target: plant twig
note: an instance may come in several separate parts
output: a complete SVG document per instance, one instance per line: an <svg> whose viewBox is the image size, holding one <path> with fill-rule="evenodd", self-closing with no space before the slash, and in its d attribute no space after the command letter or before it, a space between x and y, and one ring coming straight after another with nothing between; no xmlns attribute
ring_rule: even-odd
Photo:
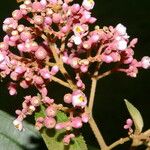
<svg viewBox="0 0 150 150"><path fill-rule="evenodd" d="M107 71L97 76L93 76L98 80L109 75L114 71L110 70L108 71Z"/></svg>
<svg viewBox="0 0 150 150"><path fill-rule="evenodd" d="M93 116L92 115L89 121L90 126L98 142L100 146L101 150L109 150L107 145L106 144L100 131L98 128L96 123L94 119L93 120Z"/></svg>
<svg viewBox="0 0 150 150"><path fill-rule="evenodd" d="M90 112L92 113L93 109L94 99L96 91L97 80L94 78L92 78L91 92L90 93L89 103L88 107Z"/></svg>
<svg viewBox="0 0 150 150"><path fill-rule="evenodd" d="M54 76L52 76L51 79L56 82L66 87L71 89L70 85L66 82Z"/></svg>
<svg viewBox="0 0 150 150"><path fill-rule="evenodd" d="M112 149L117 146L125 143L126 142L127 142L131 139L128 137L124 137L126 138L121 138L115 142L113 143L109 146L107 147L110 149Z"/></svg>
<svg viewBox="0 0 150 150"><path fill-rule="evenodd" d="M53 55L56 62L59 67L59 68L61 72L65 77L67 81L72 89L76 89L75 88L73 81L72 82L71 78L66 70L63 65L63 63L59 57L58 57L56 45L54 43L50 43L50 45L49 45L51 50L52 50Z"/></svg>

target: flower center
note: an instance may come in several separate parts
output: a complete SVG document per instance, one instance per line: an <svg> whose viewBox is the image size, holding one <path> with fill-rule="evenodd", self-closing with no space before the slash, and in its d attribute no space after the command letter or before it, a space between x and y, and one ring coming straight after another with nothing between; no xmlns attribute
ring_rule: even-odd
<svg viewBox="0 0 150 150"><path fill-rule="evenodd" d="M80 33L84 30L80 27L78 25L75 30L76 30L76 32Z"/></svg>
<svg viewBox="0 0 150 150"><path fill-rule="evenodd" d="M88 0L89 3L92 4L95 2L92 0Z"/></svg>
<svg viewBox="0 0 150 150"><path fill-rule="evenodd" d="M80 96L79 99L80 102L84 102L84 97L82 96Z"/></svg>

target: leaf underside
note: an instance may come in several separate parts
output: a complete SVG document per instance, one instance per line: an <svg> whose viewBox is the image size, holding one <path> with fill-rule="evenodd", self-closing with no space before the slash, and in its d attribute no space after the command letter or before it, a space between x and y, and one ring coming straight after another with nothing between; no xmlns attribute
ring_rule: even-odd
<svg viewBox="0 0 150 150"><path fill-rule="evenodd" d="M25 129L26 130L21 132L16 129L13 124L13 121L15 118L4 112L0 110L0 150L33 150L37 150L37 149L39 145L38 141L42 138L41 137L38 131L35 130L33 126L26 122L23 123Z"/></svg>

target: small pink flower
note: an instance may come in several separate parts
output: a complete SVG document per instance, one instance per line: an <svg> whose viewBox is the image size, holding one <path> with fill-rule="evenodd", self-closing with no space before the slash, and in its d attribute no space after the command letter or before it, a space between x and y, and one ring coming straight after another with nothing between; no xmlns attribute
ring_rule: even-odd
<svg viewBox="0 0 150 150"><path fill-rule="evenodd" d="M18 73L17 73L13 71L12 73L11 71L10 78L15 81L18 79Z"/></svg>
<svg viewBox="0 0 150 150"><path fill-rule="evenodd" d="M127 41L126 41L122 39L122 40L117 41L116 46L117 49L122 51L126 49L127 47Z"/></svg>
<svg viewBox="0 0 150 150"><path fill-rule="evenodd" d="M83 0L82 6L87 10L89 10L93 9L93 8L95 4L94 0Z"/></svg>
<svg viewBox="0 0 150 150"><path fill-rule="evenodd" d="M12 17L17 20L20 20L23 16L22 11L20 10L16 10L12 12Z"/></svg>
<svg viewBox="0 0 150 150"><path fill-rule="evenodd" d="M134 48L136 44L138 41L138 40L139 39L135 38L130 42L129 47L133 47Z"/></svg>
<svg viewBox="0 0 150 150"><path fill-rule="evenodd" d="M87 50L91 48L92 44L91 40L87 40L89 41L84 41L83 43L83 47Z"/></svg>
<svg viewBox="0 0 150 150"><path fill-rule="evenodd" d="M37 43L37 42L29 40L26 40L25 42L25 46L24 44L26 50L23 51L28 52L32 52L30 51L34 52L37 51L37 50L39 47Z"/></svg>
<svg viewBox="0 0 150 150"><path fill-rule="evenodd" d="M49 72L48 68L44 68L39 71L41 75L44 79L50 79L51 77L50 70Z"/></svg>
<svg viewBox="0 0 150 150"><path fill-rule="evenodd" d="M52 23L52 18L47 16L48 17L45 17L44 23L48 25L51 25Z"/></svg>
<svg viewBox="0 0 150 150"><path fill-rule="evenodd" d="M67 145L70 143L71 139L75 137L75 135L73 134L68 134L70 135L66 135L63 140L64 144Z"/></svg>
<svg viewBox="0 0 150 150"><path fill-rule="evenodd" d="M113 58L109 55L103 54L101 56L101 60L107 63L109 63L113 62Z"/></svg>
<svg viewBox="0 0 150 150"><path fill-rule="evenodd" d="M15 68L15 72L19 74L21 74L25 72L26 70L26 68L22 66L18 66Z"/></svg>
<svg viewBox="0 0 150 150"><path fill-rule="evenodd" d="M61 28L61 32L66 33L69 31L69 26L66 25Z"/></svg>
<svg viewBox="0 0 150 150"><path fill-rule="evenodd" d="M34 77L33 75L33 81L38 85L42 85L44 83L43 79L39 76L35 75Z"/></svg>
<svg viewBox="0 0 150 150"><path fill-rule="evenodd" d="M72 101L72 96L69 92L68 94L65 94L64 97L64 102L70 104Z"/></svg>
<svg viewBox="0 0 150 150"><path fill-rule="evenodd" d="M40 88L40 86L38 89L40 92L42 96L43 97L47 96L48 92L47 88L44 86Z"/></svg>
<svg viewBox="0 0 150 150"><path fill-rule="evenodd" d="M47 52L44 48L40 46L36 52L35 51L35 56L38 60L42 60L46 58L47 54Z"/></svg>
<svg viewBox="0 0 150 150"><path fill-rule="evenodd" d="M56 123L56 120L52 117L46 117L44 120L44 124L46 127L50 129L55 127Z"/></svg>
<svg viewBox="0 0 150 150"><path fill-rule="evenodd" d="M35 126L36 129L39 130L43 127L43 123L36 121Z"/></svg>
<svg viewBox="0 0 150 150"><path fill-rule="evenodd" d="M43 117L39 117L35 120L41 123L43 123L44 119Z"/></svg>
<svg viewBox="0 0 150 150"><path fill-rule="evenodd" d="M83 123L82 125L82 121L80 117L74 117L76 118L72 118L71 121L71 125L73 128L77 128L77 129L82 127Z"/></svg>
<svg viewBox="0 0 150 150"><path fill-rule="evenodd" d="M88 21L88 22L92 24L96 22L98 20L94 17L90 17Z"/></svg>
<svg viewBox="0 0 150 150"><path fill-rule="evenodd" d="M54 99L48 98L50 97L45 96L42 100L43 102L50 105L50 104L54 103Z"/></svg>
<svg viewBox="0 0 150 150"><path fill-rule="evenodd" d="M8 50L9 46L7 42L0 42L0 50L4 51Z"/></svg>
<svg viewBox="0 0 150 150"><path fill-rule="evenodd" d="M32 105L36 107L40 105L41 101L39 97L37 96L35 96L30 99L32 100L30 100Z"/></svg>
<svg viewBox="0 0 150 150"><path fill-rule="evenodd" d="M33 2L32 6L33 10L38 11L36 12L40 12L44 9L44 5L42 3L38 2Z"/></svg>
<svg viewBox="0 0 150 150"><path fill-rule="evenodd" d="M85 113L84 112L81 116L82 122L87 123L88 122L90 118L89 114Z"/></svg>
<svg viewBox="0 0 150 150"><path fill-rule="evenodd" d="M79 79L76 84L77 86L77 87L81 88L85 88L85 86L81 79Z"/></svg>
<svg viewBox="0 0 150 150"><path fill-rule="evenodd" d="M31 39L32 37L31 33L29 31L25 31L20 34L20 38L24 41Z"/></svg>
<svg viewBox="0 0 150 150"><path fill-rule="evenodd" d="M22 32L24 30L25 26L21 24L19 26L18 24L17 30L18 32Z"/></svg>
<svg viewBox="0 0 150 150"><path fill-rule="evenodd" d="M97 34L93 34L90 38L90 41L93 43L99 42L98 41L100 38L101 37Z"/></svg>
<svg viewBox="0 0 150 150"><path fill-rule="evenodd" d="M24 52L26 50L25 45L25 43L21 43L17 45L18 50L22 52Z"/></svg>
<svg viewBox="0 0 150 150"><path fill-rule="evenodd" d="M27 113L28 115L32 115L35 110L36 110L35 106L31 105L28 107Z"/></svg>
<svg viewBox="0 0 150 150"><path fill-rule="evenodd" d="M147 69L149 69L150 67L150 57L148 56L144 56L141 61L142 68Z"/></svg>
<svg viewBox="0 0 150 150"><path fill-rule="evenodd" d="M57 113L56 108L53 106L49 106L45 111L47 116L50 117L55 117Z"/></svg>
<svg viewBox="0 0 150 150"><path fill-rule="evenodd" d="M70 66L71 64L72 68L77 69L79 68L79 58L77 57L73 57L70 61Z"/></svg>
<svg viewBox="0 0 150 150"><path fill-rule="evenodd" d="M50 74L55 75L57 72L58 74L59 69L60 68L56 65L52 67L50 73Z"/></svg>
<svg viewBox="0 0 150 150"><path fill-rule="evenodd" d="M85 73L86 72L88 71L88 66L86 65L81 65L80 68L81 72Z"/></svg>
<svg viewBox="0 0 150 150"><path fill-rule="evenodd" d="M129 129L130 131L133 124L133 122L130 118L126 120L126 124L124 125L124 129Z"/></svg>
<svg viewBox="0 0 150 150"><path fill-rule="evenodd" d="M16 95L17 93L17 85L15 84L16 83L10 82L8 88L10 96L11 95Z"/></svg>
<svg viewBox="0 0 150 150"><path fill-rule="evenodd" d="M66 123L57 123L55 127L56 130L60 130L65 128L66 127Z"/></svg>
<svg viewBox="0 0 150 150"><path fill-rule="evenodd" d="M52 16L52 21L57 24L60 23L61 18L61 14L57 13L54 13Z"/></svg>
<svg viewBox="0 0 150 150"><path fill-rule="evenodd" d="M15 119L13 122L14 126L20 131L22 131L23 130L23 126L22 121L18 120L20 119Z"/></svg>
<svg viewBox="0 0 150 150"><path fill-rule="evenodd" d="M43 24L44 20L44 18L43 17L39 15L35 15L33 19L35 24L39 25Z"/></svg>
<svg viewBox="0 0 150 150"><path fill-rule="evenodd" d="M47 1L45 0L40 0L40 4L41 2L42 6L46 6L47 5Z"/></svg>
<svg viewBox="0 0 150 150"><path fill-rule="evenodd" d="M124 36L126 33L126 27L120 23L115 27L115 28L118 33L122 36Z"/></svg>
<svg viewBox="0 0 150 150"><path fill-rule="evenodd" d="M82 42L82 40L80 36L72 36L72 38L74 42L76 45L80 45Z"/></svg>
<svg viewBox="0 0 150 150"><path fill-rule="evenodd" d="M76 107L80 107L84 108L85 107L87 103L87 99L84 93L80 90L77 90L73 92L72 95L72 103L74 107L78 106Z"/></svg>
<svg viewBox="0 0 150 150"><path fill-rule="evenodd" d="M78 4L73 4L71 8L71 12L74 14L76 14L80 9L80 5Z"/></svg>
<svg viewBox="0 0 150 150"><path fill-rule="evenodd" d="M75 35L75 36L79 36L83 33L84 33L85 30L84 29L80 24L76 24L75 26L74 24L73 31Z"/></svg>
<svg viewBox="0 0 150 150"><path fill-rule="evenodd" d="M25 89L27 89L29 87L29 83L25 80L24 80L20 82L20 86Z"/></svg>

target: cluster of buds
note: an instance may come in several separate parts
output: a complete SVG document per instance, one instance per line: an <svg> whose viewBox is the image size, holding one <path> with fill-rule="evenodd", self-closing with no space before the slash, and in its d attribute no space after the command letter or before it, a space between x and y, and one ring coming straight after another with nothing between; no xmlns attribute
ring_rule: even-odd
<svg viewBox="0 0 150 150"><path fill-rule="evenodd" d="M20 87L26 89L32 86L36 87L41 96L26 96L22 106L23 110L17 110L16 113L18 116L14 123L15 126L21 131L23 128L22 122L25 117L32 114L38 106L43 105L46 107L44 118L38 118L36 121L36 125L37 129L41 129L43 126L50 128L71 130L71 128L81 128L83 123L88 122L89 117L85 110L87 103L87 98L84 93L85 85L82 80L82 78L86 73L92 76L92 71L90 71L93 63L101 64L105 63L107 64L114 63L117 67L114 71L121 71L132 77L136 77L138 72L138 68L142 68L146 69L150 68L150 57L147 56L143 57L141 61L137 61L134 57L134 53L133 49L137 42L136 38L130 41L129 42L129 37L126 31L126 27L119 23L116 27L105 27L101 29L99 26L95 26L94 30L90 31L89 25L96 23L96 18L91 16L91 11L96 3L92 0L83 0L82 4L72 3L72 0L35 0L34 2L30 0L25 0L19 7L19 9L13 11L11 17L5 19L3 23L3 29L6 33L0 45L0 77L4 78L8 76L10 77L11 81L8 86L9 94L13 95L17 94L17 88ZM58 108L54 99L49 98L48 93L47 85L53 81L57 81L57 74L63 72L61 68L62 66L64 67L68 66L76 76L75 89L72 89L72 93L65 94L64 98L64 102L75 110L78 109L80 110L78 114L74 115L74 111L70 112L69 121L62 123L57 123L56 117ZM65 136L63 141L68 144L75 134L70 134Z"/></svg>
<svg viewBox="0 0 150 150"><path fill-rule="evenodd" d="M129 135L133 133L133 131L132 127L133 123L132 118L131 120L130 118L126 120L126 124L124 125L124 129L128 130L129 131Z"/></svg>

